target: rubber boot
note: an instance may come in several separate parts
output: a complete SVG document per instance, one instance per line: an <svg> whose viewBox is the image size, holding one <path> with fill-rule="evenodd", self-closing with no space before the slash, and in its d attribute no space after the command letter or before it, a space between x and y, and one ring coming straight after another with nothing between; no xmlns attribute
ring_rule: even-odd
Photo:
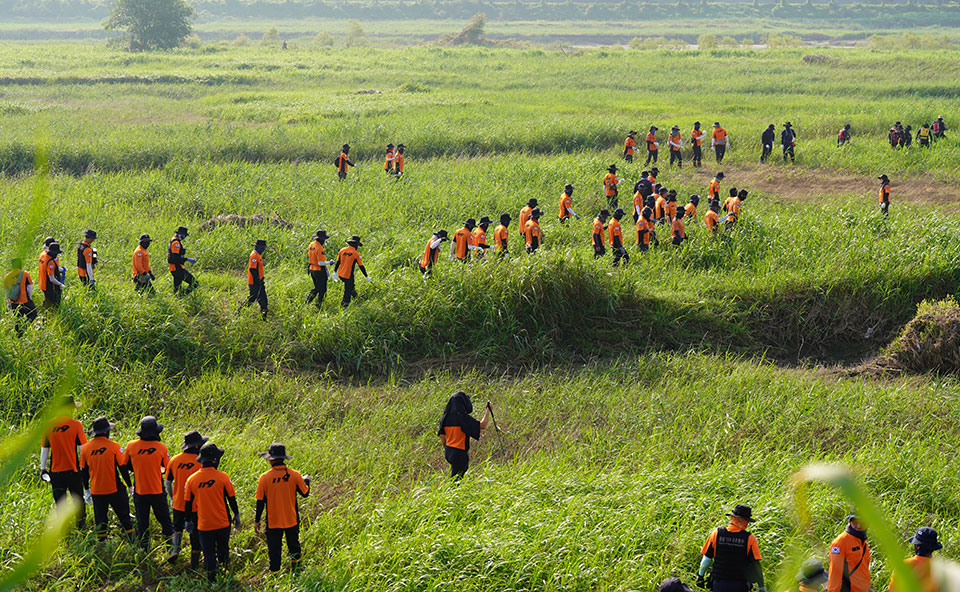
<svg viewBox="0 0 960 592"><path fill-rule="evenodd" d="M195 570L199 569L201 561L201 551L197 550L191 549L191 553L190 564L191 569Z"/></svg>
<svg viewBox="0 0 960 592"><path fill-rule="evenodd" d="M170 540L170 551L167 557L167 561L171 563L175 562L179 556L181 547L182 533L177 532L173 534Z"/></svg>

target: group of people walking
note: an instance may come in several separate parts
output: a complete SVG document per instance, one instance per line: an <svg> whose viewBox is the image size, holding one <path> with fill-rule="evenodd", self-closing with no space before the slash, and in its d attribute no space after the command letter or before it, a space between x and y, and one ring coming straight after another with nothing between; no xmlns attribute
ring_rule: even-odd
<svg viewBox="0 0 960 592"><path fill-rule="evenodd" d="M932 124L928 122L923 123L919 129L914 132L911 125L904 126L900 121L895 122L888 132L888 142L893 149L898 149L910 147L915 139L919 147L929 147L938 140L947 138L945 133L947 129L944 121L943 116L939 116Z"/></svg>
<svg viewBox="0 0 960 592"><path fill-rule="evenodd" d="M684 142L679 125L674 125L667 137L667 144L669 152L669 164L682 167ZM707 137L707 132L701 128L701 123L696 121L689 135L689 142L692 152L692 164L696 167L702 166L702 149ZM729 141L727 132L718 122L714 122L710 140L710 146L714 151L717 164L722 163ZM657 163L661 138L656 133L660 130L655 126L651 126L644 139L647 156L645 166ZM627 163L632 163L636 152L638 148L636 139L638 132L630 130L624 144L623 156Z"/></svg>

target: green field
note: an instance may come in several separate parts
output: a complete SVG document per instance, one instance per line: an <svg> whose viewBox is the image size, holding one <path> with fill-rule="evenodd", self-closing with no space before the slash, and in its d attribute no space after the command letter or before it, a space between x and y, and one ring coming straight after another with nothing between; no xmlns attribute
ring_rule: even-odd
<svg viewBox="0 0 960 592"><path fill-rule="evenodd" d="M812 49L681 51L408 48L234 47L210 45L155 54L129 54L93 43L0 45L0 211L0 259L23 255L31 272L44 235L67 244L68 289L60 314L45 314L18 340L9 314L0 324L0 415L7 435L24 429L72 368L84 423L103 413L119 424L115 440L129 441L141 416L155 413L167 427L163 441L176 448L187 429L198 428L227 450L222 467L234 478L246 528L234 537L230 590L649 590L669 574L693 581L703 540L737 501L753 505L769 585L789 586L799 557L823 558L850 505L836 490L817 485L809 491L813 530L801 529L786 480L808 462L837 461L852 465L904 537L921 524L940 529L945 557L958 558L960 501L956 455L960 384L950 375L876 373L872 361L916 313L919 302L954 295L960 280L960 107L960 50L816 49L831 59L813 65L802 60ZM681 125L685 138L694 121L722 121L731 136L724 186L750 190L741 223L716 238L689 224L690 241L640 254L629 237L630 265L616 269L592 256L589 221L603 205L601 177L619 157L626 130ZM132 550L115 535L105 546L73 533L57 556L27 583L24 590L189 590L206 588L200 575ZM314 476L314 494L301 505L306 567L297 575L267 576L266 548L251 531L256 477L268 467L257 454L277 439L288 444L294 468ZM433 230L457 230L466 218L517 212L530 196L543 203L544 247L535 255L522 254L514 223L510 260L462 265L442 259L427 282L415 266ZM458 389L493 402L504 434L485 433L462 485L452 485L435 432L444 403ZM321 311L307 305L306 245L319 226L329 231L328 254L357 233L373 284L358 282L359 300L341 311L341 287L332 285ZM52 501L32 458L0 502L0 569L11 569L38 533ZM186 244L202 287L186 299L173 296L164 256L166 241L179 224L191 228ZM896 119L917 126L940 115L947 119L949 137L929 149L890 150L885 132ZM256 238L265 238L269 318L244 308L246 259ZM798 130L797 165L758 164L760 131L790 120ZM75 281L73 244L89 226L99 232L98 292L88 295ZM152 235L158 294L136 297L128 277L137 236ZM715 162L708 149L703 170L662 168L661 181L685 198L705 191ZM291 226L199 229L205 220L226 214L278 216ZM383 174L381 150L388 141L407 145L406 176L398 181ZM556 220L557 199L565 183L575 184L574 209L584 218L562 227ZM892 214L885 220L875 209L878 174L893 178ZM897 549L876 550L873 588L885 587ZM340 183L331 162L345 141L359 167ZM846 122L853 126L853 143L838 150L835 133ZM634 163L623 170L629 189L642 167ZM34 173L38 155L52 167L49 176Z"/></svg>

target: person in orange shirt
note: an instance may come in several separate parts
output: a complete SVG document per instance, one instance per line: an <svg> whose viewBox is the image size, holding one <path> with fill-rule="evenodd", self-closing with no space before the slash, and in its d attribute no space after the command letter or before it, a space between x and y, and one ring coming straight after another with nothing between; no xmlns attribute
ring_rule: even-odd
<svg viewBox="0 0 960 592"><path fill-rule="evenodd" d="M541 216L541 211L536 207L530 214L530 218L527 222L524 229L526 248L527 253L533 253L542 245L542 235L539 220Z"/></svg>
<svg viewBox="0 0 960 592"><path fill-rule="evenodd" d="M706 132L700 128L701 125L699 121L695 122L693 130L691 132L691 143L693 155L692 158L693 166L698 167L702 166L702 143L706 136Z"/></svg>
<svg viewBox="0 0 960 592"><path fill-rule="evenodd" d="M704 222L710 234L714 233L718 230L720 205L719 201L714 200L710 202L708 211L705 215Z"/></svg>
<svg viewBox="0 0 960 592"><path fill-rule="evenodd" d="M169 468L170 460L166 446L160 440L160 434L165 427L152 416L146 416L141 420L139 429L135 432L139 439L129 442L124 452L127 460L127 466L133 474L134 480L133 502L137 523L137 536L145 551L150 549L149 523L151 509L161 528L162 534L172 546L173 528L166 496L163 485L163 472Z"/></svg>
<svg viewBox="0 0 960 592"><path fill-rule="evenodd" d="M575 213L572 209L572 194L575 188L570 184L566 184L564 190L564 191L560 198L558 217L561 223L565 223L572 217L579 220L580 216Z"/></svg>
<svg viewBox="0 0 960 592"><path fill-rule="evenodd" d="M827 584L827 592L870 592L870 547L866 537L866 528L856 514L851 514L846 517L847 526L843 533L833 540L830 547L829 564L829 578Z"/></svg>
<svg viewBox="0 0 960 592"><path fill-rule="evenodd" d="M618 185L622 182L617 177L616 173L618 169L615 164L608 167L608 172L603 179L604 195L608 202L610 208L617 208Z"/></svg>
<svg viewBox="0 0 960 592"><path fill-rule="evenodd" d="M939 542L937 531L929 527L921 527L909 541L914 546L914 556L903 562L913 571L921 585L921 592L938 592L940 588L931 571L931 561L933 553L942 549L943 545ZM891 576L888 588L888 592L906 592L906 587L901 585L894 571Z"/></svg>
<svg viewBox="0 0 960 592"><path fill-rule="evenodd" d="M887 216L889 211L891 188L890 187L890 181L886 174L883 174L878 178L881 182L881 186L879 192L879 205L881 213L885 216Z"/></svg>
<svg viewBox="0 0 960 592"><path fill-rule="evenodd" d="M209 441L201 447L197 460L202 467L187 479L185 486L185 512L190 517L185 527L188 532L198 531L199 540L203 553L204 568L210 582L215 582L219 565L228 568L229 558L229 540L231 532L231 523L238 531L241 526L240 516L234 487L228 475L217 469L224 451ZM229 509L234 513L231 521Z"/></svg>
<svg viewBox="0 0 960 592"><path fill-rule="evenodd" d="M486 238L486 232L492 221L488 216L482 216L477 224L477 226L473 231L473 244L478 248L474 251L474 255L479 259L482 259L490 247L487 243Z"/></svg>
<svg viewBox="0 0 960 592"><path fill-rule="evenodd" d="M625 214L623 210L618 208L613 212L613 217L608 226L609 238L612 251L614 255L612 264L615 268L620 265L621 258L625 266L629 261L629 256L623 244L622 227L620 221Z"/></svg>
<svg viewBox="0 0 960 592"><path fill-rule="evenodd" d="M656 188L657 182L657 178L659 175L659 171L658 167L652 167L647 175L647 179L651 185L652 188Z"/></svg>
<svg viewBox="0 0 960 592"><path fill-rule="evenodd" d="M385 156L385 160L384 169L387 174L393 174L393 170L395 158L395 149L393 143L388 143L386 147Z"/></svg>
<svg viewBox="0 0 960 592"><path fill-rule="evenodd" d="M509 254L508 245L508 228L511 221L511 216L507 213L505 213L500 216L499 223L494 232L494 245L497 250L498 255L501 259Z"/></svg>
<svg viewBox="0 0 960 592"><path fill-rule="evenodd" d="M683 221L685 211L683 207L679 207L676 211L676 216L673 218L671 226L672 232L672 242L674 246L678 246L687 239L685 231L685 225Z"/></svg>
<svg viewBox="0 0 960 592"><path fill-rule="evenodd" d="M92 438L81 446L79 466L85 487L90 493L94 514L96 535L99 540L105 540L107 536L108 511L111 506L131 544L134 540L134 527L130 516L128 490L132 490L126 456L118 444L109 439L110 431L116 426L102 416L94 420L89 431Z"/></svg>
<svg viewBox="0 0 960 592"><path fill-rule="evenodd" d="M23 336L23 319L28 323L32 323L37 318L37 309L32 299L33 291L33 281L28 272L22 268L22 260L18 258L11 260L11 271L4 276L4 288L8 307L17 318L15 329L18 336Z"/></svg>
<svg viewBox="0 0 960 592"><path fill-rule="evenodd" d="M268 245L264 239L258 239L255 243L254 248L249 257L247 272L247 280L249 292L248 298L241 307L246 307L251 305L255 302L259 304L262 318L266 320L268 309L268 302L265 288L264 273L264 264L262 255Z"/></svg>
<svg viewBox="0 0 960 592"><path fill-rule="evenodd" d="M518 227L522 233L530 214L534 208L538 207L538 200L535 198L530 198L525 206L520 210L518 220Z"/></svg>
<svg viewBox="0 0 960 592"><path fill-rule="evenodd" d="M468 218L463 227L455 232L451 242L450 255L450 260L453 261L457 260L463 262L469 262L470 252L480 249L475 243L473 231L476 227L476 220L472 218Z"/></svg>
<svg viewBox="0 0 960 592"><path fill-rule="evenodd" d="M655 224L653 218L653 211L651 207L645 206L642 211L637 223L637 240L638 248L641 253L648 251L651 240L656 241Z"/></svg>
<svg viewBox="0 0 960 592"><path fill-rule="evenodd" d="M724 204L724 209L729 213L720 221L725 221L729 225L733 225L738 221L741 211L743 201L747 198L748 194L747 190L741 190L737 193L735 189L731 189L731 195Z"/></svg>
<svg viewBox="0 0 960 592"><path fill-rule="evenodd" d="M355 280L354 267L358 267L366 280L372 284L372 280L367 273L359 254L358 250L362 245L360 237L354 235L347 240L347 246L341 249L338 254L334 269L339 279L344 284L344 296L341 304L344 308L348 307L352 299L358 296L355 286Z"/></svg>
<svg viewBox="0 0 960 592"><path fill-rule="evenodd" d="M711 569L712 592L747 592L750 588L751 584L755 584L760 592L765 592L764 578L760 564L761 556L756 538L745 529L749 523L755 522L750 506L738 504L728 516L730 520L728 527L715 529L711 533L701 549L702 560L698 571L697 582L698 587L707 587L705 580L707 570Z"/></svg>
<svg viewBox="0 0 960 592"><path fill-rule="evenodd" d="M79 448L88 441L81 423L72 417L72 413L79 406L71 394L60 397L59 404L62 409L71 414L56 417L50 424L47 431L43 437L40 454L40 476L42 480L50 483L55 504L60 503L69 493L78 509L77 524L79 529L84 529L86 524L86 507L83 483L79 466Z"/></svg>
<svg viewBox="0 0 960 592"><path fill-rule="evenodd" d="M720 122L714 122L711 144L715 151L717 165L718 164L722 163L728 143L728 138L726 130L720 126Z"/></svg>
<svg viewBox="0 0 960 592"><path fill-rule="evenodd" d="M334 163L337 168L338 179L342 181L347 178L347 173L348 167L352 167L356 165L349 159L348 155L351 147L347 144L343 144L341 153L334 161Z"/></svg>
<svg viewBox="0 0 960 592"><path fill-rule="evenodd" d="M665 218L666 222L672 222L675 217L676 217L678 204L677 203L677 195L675 190L670 190L668 193L666 205L666 214Z"/></svg>
<svg viewBox="0 0 960 592"><path fill-rule="evenodd" d="M649 132L646 136L645 141L648 154L645 165L649 165L651 161L656 164L658 156L658 150L659 144L656 135L658 128L652 125Z"/></svg>
<svg viewBox="0 0 960 592"><path fill-rule="evenodd" d="M696 217L697 207L699 204L700 196L696 194L690 195L690 200L688 204L684 207L685 215L685 219L689 221L691 224L696 223Z"/></svg>
<svg viewBox="0 0 960 592"><path fill-rule="evenodd" d="M828 575L823 565L820 561L811 558L802 565L796 576L797 585L792 589L785 592L822 592L824 584L828 581Z"/></svg>
<svg viewBox="0 0 960 592"><path fill-rule="evenodd" d="M434 233L426 243L423 256L418 265L421 273L427 276L431 275L433 267L437 260L441 243L447 240L448 234L446 230L439 230Z"/></svg>
<svg viewBox="0 0 960 592"><path fill-rule="evenodd" d="M148 249L152 241L151 237L147 234L142 234L138 240L138 245L133 254L132 259L132 266L131 277L134 283L135 291L141 293L145 292L154 293L152 282L155 278L150 267Z"/></svg>
<svg viewBox="0 0 960 592"><path fill-rule="evenodd" d="M308 497L310 490L310 476L302 476L298 471L288 468L284 462L292 457L286 454L285 445L275 442L261 456L270 463L271 469L259 476L256 494L255 532L260 533L261 519L266 509L266 527L265 534L268 550L270 572L280 571L283 540L286 539L288 551L291 558L292 568L296 571L301 555L301 547L299 539L299 516L297 496Z"/></svg>
<svg viewBox="0 0 960 592"><path fill-rule="evenodd" d="M636 150L636 143L635 138L637 131L631 130L628 134L626 139L624 143L624 160L629 163L632 163L635 150Z"/></svg>
<svg viewBox="0 0 960 592"><path fill-rule="evenodd" d="M98 260L96 249L92 248L92 243L97 237L97 233L91 229L86 229L83 241L78 244L77 249L77 261L78 275L81 283L91 288L95 288L95 282L93 274L93 269L96 265Z"/></svg>
<svg viewBox="0 0 960 592"><path fill-rule="evenodd" d="M718 172L711 181L708 187L708 199L713 200L719 200L720 196L719 191L721 182L725 177L724 172Z"/></svg>
<svg viewBox="0 0 960 592"><path fill-rule="evenodd" d="M328 237L326 231L321 229L316 232L308 248L308 272L313 283L313 287L306 300L307 305L314 301L317 308L321 308L327 289L327 281L330 274L328 268L334 262L326 260L324 244Z"/></svg>
<svg viewBox="0 0 960 592"><path fill-rule="evenodd" d="M40 290L44 292L44 308L59 308L62 297L62 292L65 287L64 269L60 267L58 257L62 252L59 242L53 241L47 246L45 251L40 258L38 274L38 282Z"/></svg>
<svg viewBox="0 0 960 592"><path fill-rule="evenodd" d="M181 453L171 459L165 478L167 492L170 496L173 510L172 517L174 532L172 539L173 543L167 561L173 563L179 556L182 543L182 538L188 517L186 513L185 498L185 488L187 479L201 468L197 459L201 448L210 438L202 436L197 430L192 430L185 435ZM197 570L200 561L201 549L198 532L194 529L189 535L191 550L190 567Z"/></svg>
<svg viewBox="0 0 960 592"><path fill-rule="evenodd" d="M190 272L183 267L185 262L195 263L196 259L186 257L186 250L183 245L183 241L188 235L188 229L183 226L179 226L176 231L168 246L168 258L169 270L173 279L173 290L175 295L181 295L185 296L191 293L194 289L198 287L198 283ZM181 292L181 287L184 282L189 286Z"/></svg>
<svg viewBox="0 0 960 592"><path fill-rule="evenodd" d="M593 223L592 234L592 243L594 250L594 258L596 259L605 255L606 228L605 224L610 212L606 209L601 209L598 214Z"/></svg>
<svg viewBox="0 0 960 592"><path fill-rule="evenodd" d="M492 408L488 400L482 419L478 421L472 415L473 407L469 396L461 391L452 395L448 401L440 420L438 433L444 448L444 457L451 467L451 477L458 480L463 477L469 466L469 455L470 439L479 440L489 421Z"/></svg>
<svg viewBox="0 0 960 592"><path fill-rule="evenodd" d="M670 165L672 166L676 160L678 167L682 168L682 146L683 144L679 126L674 125L668 138L668 145L670 152Z"/></svg>
<svg viewBox="0 0 960 592"><path fill-rule="evenodd" d="M668 190L665 188L661 188L658 196L656 199L654 209L654 215L658 223L664 223L667 219L668 197Z"/></svg>
<svg viewBox="0 0 960 592"><path fill-rule="evenodd" d="M394 173L397 178L402 177L404 173L405 159L404 155L405 147L403 143L398 144L396 153L394 156Z"/></svg>

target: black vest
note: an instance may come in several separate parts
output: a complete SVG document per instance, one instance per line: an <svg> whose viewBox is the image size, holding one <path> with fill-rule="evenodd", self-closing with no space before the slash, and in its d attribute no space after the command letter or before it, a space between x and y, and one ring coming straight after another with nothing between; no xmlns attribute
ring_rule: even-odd
<svg viewBox="0 0 960 592"><path fill-rule="evenodd" d="M182 265L185 260L185 249L180 238L174 236L171 240L168 246L168 264ZM178 242L180 245L179 253L174 253L172 249L173 242Z"/></svg>
<svg viewBox="0 0 960 592"><path fill-rule="evenodd" d="M746 531L731 532L724 528L719 528L717 532L716 545L712 575L714 580L735 581L747 581L747 567L750 560L748 556L748 544L750 533Z"/></svg>

